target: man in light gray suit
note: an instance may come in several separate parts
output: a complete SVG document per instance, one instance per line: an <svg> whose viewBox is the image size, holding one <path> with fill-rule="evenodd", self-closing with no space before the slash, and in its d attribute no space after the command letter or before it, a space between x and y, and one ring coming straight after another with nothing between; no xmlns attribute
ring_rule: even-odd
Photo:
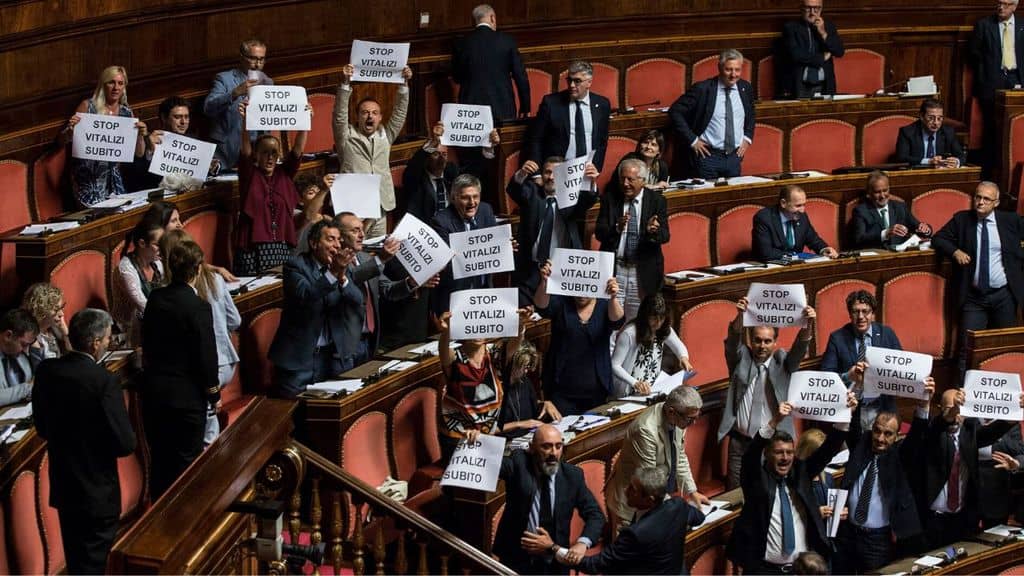
<svg viewBox="0 0 1024 576"><path fill-rule="evenodd" d="M744 341L743 315L747 307L747 300L745 296L737 301L737 317L730 323L725 345L725 356L730 375L730 382L718 435L719 442L729 435L729 447L727 485L728 489L739 487L742 456L762 425L771 420L780 403L787 401L790 376L799 366L807 351L816 317L816 311L808 305L802 312L807 324L800 330L788 354L784 349L777 348L778 329L767 326L756 326L746 329L749 344ZM795 436L791 418L780 423L781 429Z"/></svg>
<svg viewBox="0 0 1024 576"><path fill-rule="evenodd" d="M33 353L31 346L35 341L39 331L37 322L29 311L20 308L10 310L0 317L0 380L0 407L25 401L30 395L35 368L42 358Z"/></svg>

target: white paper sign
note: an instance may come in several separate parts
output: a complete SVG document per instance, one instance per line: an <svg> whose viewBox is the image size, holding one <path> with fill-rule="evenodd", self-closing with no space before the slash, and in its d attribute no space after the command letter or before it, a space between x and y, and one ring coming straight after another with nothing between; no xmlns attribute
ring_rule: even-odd
<svg viewBox="0 0 1024 576"><path fill-rule="evenodd" d="M830 488L827 492L827 497L828 505L832 508L833 512L827 521L827 528L829 537L836 537L839 525L842 508L846 506L848 494L848 490Z"/></svg>
<svg viewBox="0 0 1024 576"><path fill-rule="evenodd" d="M504 437L485 435L480 435L472 445L463 440L458 444L444 473L440 482L440 486L455 486L492 493L496 488L506 441Z"/></svg>
<svg viewBox="0 0 1024 576"><path fill-rule="evenodd" d="M851 417L851 411L846 402L847 394L847 387L835 372L815 371L796 371L791 375L787 401L793 405L793 415L804 419L831 422L849 422Z"/></svg>
<svg viewBox="0 0 1024 576"><path fill-rule="evenodd" d="M490 147L490 134L493 129L493 120L490 106L446 103L441 108L441 120L444 126L444 131L441 142L445 146L470 147Z"/></svg>
<svg viewBox="0 0 1024 576"><path fill-rule="evenodd" d="M450 297L450 336L452 340L464 340L514 337L518 335L519 324L518 313L518 288L497 288L495 289L478 289L453 292Z"/></svg>
<svg viewBox="0 0 1024 576"><path fill-rule="evenodd" d="M395 83L400 84L406 82L402 77L402 72L407 64L410 43L382 43L353 40L351 52L351 61L355 70L353 80L367 82Z"/></svg>
<svg viewBox="0 0 1024 576"><path fill-rule="evenodd" d="M86 113L78 113L80 120L73 130L72 147L72 157L85 160L99 160L115 162L133 162L137 138L136 119L130 117L110 116Z"/></svg>
<svg viewBox="0 0 1024 576"><path fill-rule="evenodd" d="M205 180L208 173L216 146L215 144L164 131L160 143L156 146L151 163L149 167L149 172L162 176L171 174L182 173L189 175L192 179Z"/></svg>
<svg viewBox="0 0 1024 576"><path fill-rule="evenodd" d="M330 191L332 203L336 215L345 212L351 212L362 218L371 218L375 219L381 217L380 195L380 182L381 176L377 174L337 174L333 182Z"/></svg>
<svg viewBox="0 0 1024 576"><path fill-rule="evenodd" d="M978 370L967 370L964 383L965 401L959 412L965 417L972 417L1012 421L1024 420L1024 411L1020 406L1021 384L1019 374Z"/></svg>
<svg viewBox="0 0 1024 576"><path fill-rule="evenodd" d="M803 309L808 305L803 284L778 284L752 283L747 294L748 302L743 321L743 326L798 327L804 327L807 321L803 316Z"/></svg>
<svg viewBox="0 0 1024 576"><path fill-rule="evenodd" d="M485 228L464 232L449 233L449 242L455 254L452 263L453 278L458 279L486 274L510 271L514 269L514 257L511 241L511 225L504 225Z"/></svg>
<svg viewBox="0 0 1024 576"><path fill-rule="evenodd" d="M933 360L930 355L871 346L865 351L865 359L868 364L864 379L864 397L874 397L884 394L921 400L927 398L924 388L925 380L931 373Z"/></svg>
<svg viewBox="0 0 1024 576"><path fill-rule="evenodd" d="M270 86L258 85L248 88L249 103L246 109L246 130L251 131L281 130L296 131L309 131L311 127L311 112L306 109L308 102L305 88L300 86Z"/></svg>
<svg viewBox="0 0 1024 576"><path fill-rule="evenodd" d="M396 256L401 264L418 284L422 284L432 276L444 268L455 254L440 237L433 228L412 215L407 213L402 219L392 234L402 242Z"/></svg>
<svg viewBox="0 0 1024 576"><path fill-rule="evenodd" d="M567 208L577 204L580 190L585 181L590 182L583 176L586 164L592 161L594 152L590 151L586 156L566 161L555 165L553 171L555 180L557 203L559 208Z"/></svg>
<svg viewBox="0 0 1024 576"><path fill-rule="evenodd" d="M614 276L614 253L610 252L569 249L554 249L552 256L552 271L547 283L547 292L551 295L577 296L606 299L610 297L606 291L608 280Z"/></svg>

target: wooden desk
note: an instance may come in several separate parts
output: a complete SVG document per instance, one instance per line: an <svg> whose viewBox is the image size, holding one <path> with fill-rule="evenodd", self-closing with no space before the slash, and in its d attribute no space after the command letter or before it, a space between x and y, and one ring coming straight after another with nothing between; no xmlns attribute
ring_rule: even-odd
<svg viewBox="0 0 1024 576"><path fill-rule="evenodd" d="M1024 564L1024 541L1017 541L998 546L972 541L962 541L951 545L955 548L964 548L968 556L952 564L940 567L929 574L943 575L988 574L998 574L1003 570ZM881 574L894 574L902 572L909 573L914 564L915 560L923 555L900 559L879 569L876 573ZM928 555L936 555L946 549L929 550Z"/></svg>
<svg viewBox="0 0 1024 576"><path fill-rule="evenodd" d="M1021 179L1021 170L1020 165L1024 158L1024 127L1019 118L1024 112L1024 90L997 90L994 114L996 119L998 133L999 153L995 159L994 171L992 176L994 181L999 184L1004 199L1007 195L1018 196ZM1020 124L1015 129L1015 124Z"/></svg>
<svg viewBox="0 0 1024 576"><path fill-rule="evenodd" d="M1013 354L1024 355L1024 326L1006 329L969 331L967 337L967 343L968 365L974 369L979 369L982 363L990 359L1003 354ZM1024 365L1020 365L1020 370L1024 373Z"/></svg>

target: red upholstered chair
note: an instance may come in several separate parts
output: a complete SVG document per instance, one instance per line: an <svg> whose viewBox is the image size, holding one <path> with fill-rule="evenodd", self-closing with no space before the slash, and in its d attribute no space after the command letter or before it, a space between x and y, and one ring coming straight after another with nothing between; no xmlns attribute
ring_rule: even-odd
<svg viewBox="0 0 1024 576"><path fill-rule="evenodd" d="M777 174L783 172L783 149L784 131L768 124L756 123L753 142L747 151L741 164L741 175Z"/></svg>
<svg viewBox="0 0 1024 576"><path fill-rule="evenodd" d="M390 169L391 177L393 185L396 189L396 190L401 188L405 169L406 169L406 164L400 164L402 165L392 166Z"/></svg>
<svg viewBox="0 0 1024 576"><path fill-rule="evenodd" d="M896 151L896 142L900 128L915 121L913 117L905 115L889 115L871 121L864 125L862 135L861 165L873 165L886 163L892 161Z"/></svg>
<svg viewBox="0 0 1024 576"><path fill-rule="evenodd" d="M585 482L598 504L603 515L607 518L604 491L606 476L606 466L604 461L592 459L580 462L576 465L583 471ZM570 542L575 542L583 533L584 521L574 509L570 527ZM592 556L600 553L602 547L600 543L595 542L593 546L587 551L586 556Z"/></svg>
<svg viewBox="0 0 1024 576"><path fill-rule="evenodd" d="M763 206L747 204L731 208L718 217L716 228L716 257L715 264L719 265L740 262L750 256L752 223L754 216Z"/></svg>
<svg viewBox="0 0 1024 576"><path fill-rule="evenodd" d="M7 514L3 505L0 505L0 541L5 543L0 547L0 574L12 574L11 565L11 561L10 561L6 535L6 518Z"/></svg>
<svg viewBox="0 0 1024 576"><path fill-rule="evenodd" d="M205 261L215 265L230 266L227 250L231 243L228 233L230 227L227 220L229 216L216 210L206 210L195 214L184 221L183 228L203 250Z"/></svg>
<svg viewBox="0 0 1024 576"><path fill-rule="evenodd" d="M598 62L591 62L593 69L593 81L590 90L610 100L610 106L613 111L619 108L619 71L616 67L606 64ZM559 76L559 85L555 88L558 90L564 89L567 85L568 70L563 70Z"/></svg>
<svg viewBox="0 0 1024 576"><path fill-rule="evenodd" d="M837 204L828 200L820 198L809 198L806 203L806 212L809 219L820 237L830 246L837 249L840 245L839 240L839 208Z"/></svg>
<svg viewBox="0 0 1024 576"><path fill-rule="evenodd" d="M717 299L703 302L684 312L680 317L678 334L687 347L691 363L699 368L697 374L687 383L695 385L722 380L728 377L728 370L723 353L723 343L727 334L728 325L736 315L736 307L733 301Z"/></svg>
<svg viewBox="0 0 1024 576"><path fill-rule="evenodd" d="M869 49L853 48L845 51L844 57L835 59L835 73L837 85L837 92L841 94L873 94L884 86L885 56Z"/></svg>
<svg viewBox="0 0 1024 576"><path fill-rule="evenodd" d="M241 414L252 399L252 395L244 394L241 381L241 373L240 366L236 366L235 375L221 390L221 411L219 418L222 430L231 425ZM237 332L231 332L230 337L233 345L239 350L241 338Z"/></svg>
<svg viewBox="0 0 1024 576"><path fill-rule="evenodd" d="M14 564L20 574L46 574L46 560L38 514L36 488L37 490L36 473L26 470L17 475L10 492L7 508L9 513L11 533L15 534L11 548Z"/></svg>
<svg viewBox="0 0 1024 576"><path fill-rule="evenodd" d="M16 268L16 259L15 248L13 244L0 244L0 302L12 302L16 300L19 283Z"/></svg>
<svg viewBox="0 0 1024 576"><path fill-rule="evenodd" d="M541 101L544 96L552 93L552 74L539 69L527 67L525 69L530 88L531 102L531 106L530 115L532 116L538 108ZM515 102L518 111L519 101L518 90L514 82L512 84Z"/></svg>
<svg viewBox="0 0 1024 576"><path fill-rule="evenodd" d="M503 194L508 214L517 214L519 209L518 205L509 198L506 192L507 186L520 166L520 151L517 150L505 157L504 169L503 188L501 194Z"/></svg>
<svg viewBox="0 0 1024 576"><path fill-rule="evenodd" d="M625 90L626 107L633 107L643 103L647 107L669 107L685 90L686 65L675 60L666 58L652 58L642 60L628 67L626 71Z"/></svg>
<svg viewBox="0 0 1024 576"><path fill-rule="evenodd" d="M79 311L87 307L109 309L105 274L106 264L106 254L96 250L88 249L75 252L57 264L51 273L50 282L63 290L65 298L65 314L69 318Z"/></svg>
<svg viewBox="0 0 1024 576"><path fill-rule="evenodd" d="M981 362L979 368L985 370L1013 373L1019 374L1024 380L1024 353L1018 352L1007 352L989 358Z"/></svg>
<svg viewBox="0 0 1024 576"><path fill-rule="evenodd" d="M724 545L713 545L705 550L695 561L690 569L691 576L714 576L727 574L727 564Z"/></svg>
<svg viewBox="0 0 1024 576"><path fill-rule="evenodd" d="M710 219L702 214L691 212L680 212L669 215L668 220L670 235L670 241L663 249L665 261L665 272L671 272L693 269L711 265L710 244Z"/></svg>
<svg viewBox="0 0 1024 576"><path fill-rule="evenodd" d="M719 76L718 65L719 55L715 55L706 57L699 60L693 64L692 84L709 78ZM752 71L750 59L744 59L741 74L741 78L750 82L752 77Z"/></svg>
<svg viewBox="0 0 1024 576"><path fill-rule="evenodd" d="M837 168L855 164L855 125L839 120L831 119L820 119L806 122L793 128L790 133L790 151L791 171L817 170L828 173Z"/></svg>
<svg viewBox="0 0 1024 576"><path fill-rule="evenodd" d="M1010 134L1008 148L1004 161L1004 165L1010 168L1014 172L1018 172L1017 167L1024 162L1024 114L1018 114L1010 119ZM1023 176L1020 180L1024 180Z"/></svg>
<svg viewBox="0 0 1024 576"><path fill-rule="evenodd" d="M3 210L0 210L0 233L23 227L33 221L29 204L28 185L28 168L25 163L15 160L0 160L0 189L3 195Z"/></svg>
<svg viewBox="0 0 1024 576"><path fill-rule="evenodd" d="M1000 572L998 576L1024 576L1024 564L1017 564L1006 569Z"/></svg>
<svg viewBox="0 0 1024 576"><path fill-rule="evenodd" d="M117 463L121 500L121 509L120 518L125 518L137 510L144 500L146 487L145 470L142 459L142 450L140 446L133 454L119 458ZM137 396L124 390L123 395L124 402L129 415L136 413L139 409L134 400Z"/></svg>
<svg viewBox="0 0 1024 576"><path fill-rule="evenodd" d="M770 100L774 99L775 91L775 76L773 56L769 55L759 61L757 72L757 80L756 91L758 99L763 100Z"/></svg>
<svg viewBox="0 0 1024 576"><path fill-rule="evenodd" d="M919 352L937 357L943 357L945 348L946 321L943 312L943 308L946 280L937 274L922 272L911 272L895 277L884 284L882 296L882 321L890 326L897 334L904 350ZM913 310L914 314L907 314L907 310Z"/></svg>
<svg viewBox="0 0 1024 576"><path fill-rule="evenodd" d="M965 63L962 67L962 81L961 85L962 99L964 103L965 116L964 121L968 126L968 149L981 149L983 141L983 129L984 123L981 114L980 105L977 99L973 97L973 69L969 63Z"/></svg>
<svg viewBox="0 0 1024 576"><path fill-rule="evenodd" d="M957 211L969 209L971 205L971 196L959 190L949 189L936 189L929 191L914 198L911 204L911 212L919 221L929 223L936 231L948 222Z"/></svg>
<svg viewBox="0 0 1024 576"><path fill-rule="evenodd" d="M703 494L710 497L719 494L725 490L723 479L717 472L717 455L715 451L717 444L717 429L720 422L720 412L702 414L693 424L686 429L684 449L686 453L698 490Z"/></svg>
<svg viewBox="0 0 1024 576"><path fill-rule="evenodd" d="M603 168L597 180L598 190L603 191L612 179L617 177L616 170L619 162L625 155L635 151L637 145L637 141L631 138L620 136L609 136Z"/></svg>
<svg viewBox="0 0 1024 576"><path fill-rule="evenodd" d="M820 289L814 296L814 307L817 313L816 329L815 331L816 355L824 355L830 333L845 325L849 319L845 301L848 294L858 290L865 290L874 295L876 291L875 285L865 281L853 279L846 279L831 283Z"/></svg>
<svg viewBox="0 0 1024 576"><path fill-rule="evenodd" d="M50 491L48 452L43 455L38 474L38 502L41 526L43 527L43 535L46 553L46 574L50 575L55 574L62 570L65 565L65 558L58 514L57 510L49 505Z"/></svg>
<svg viewBox="0 0 1024 576"><path fill-rule="evenodd" d="M504 501L499 507L493 516L491 520L490 531L490 543L492 549L496 535L496 533L502 517L505 507Z"/></svg>
<svg viewBox="0 0 1024 576"><path fill-rule="evenodd" d="M449 76L444 80L438 81L428 84L424 89L424 112L428 127L432 126L440 120L441 107L443 103L458 102L458 86Z"/></svg>
<svg viewBox="0 0 1024 576"><path fill-rule="evenodd" d="M387 449L387 417L382 411L372 411L366 413L356 420L344 434L340 448L340 467L352 474L372 488L377 488L392 474ZM355 523L355 509L350 502L348 506L350 520L348 524L350 533Z"/></svg>
<svg viewBox="0 0 1024 576"><path fill-rule="evenodd" d="M395 470L397 479L409 482L409 495L411 496L429 487L439 480L445 470L437 464L441 457L441 449L438 437L437 420L438 416L437 399L437 391L430 387L420 387L406 394L396 405L392 413L391 426L391 445L395 460Z"/></svg>
<svg viewBox="0 0 1024 576"><path fill-rule="evenodd" d="M277 331L282 310L278 308L271 308L260 313L251 320L248 325L243 328L242 337L242 344L239 353L241 359L239 368L242 372L242 380L250 393L265 395L271 389L273 369L268 356L270 346Z"/></svg>
<svg viewBox="0 0 1024 576"><path fill-rule="evenodd" d="M32 195L35 213L35 221L45 221L65 211L63 198L65 166L67 159L67 147L62 146L44 154L33 162L33 172Z"/></svg>
<svg viewBox="0 0 1024 576"><path fill-rule="evenodd" d="M333 112L336 96L331 93L315 93L307 95L308 101L313 110L311 130L307 137L307 141L304 151L306 153L314 153L334 150L334 141L332 125Z"/></svg>

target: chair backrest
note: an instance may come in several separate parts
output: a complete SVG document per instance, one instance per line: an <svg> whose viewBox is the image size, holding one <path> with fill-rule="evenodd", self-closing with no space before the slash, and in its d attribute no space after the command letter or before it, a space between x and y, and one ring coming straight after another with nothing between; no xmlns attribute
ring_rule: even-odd
<svg viewBox="0 0 1024 576"><path fill-rule="evenodd" d="M51 273L50 282L63 290L66 304L65 311L66 317L70 318L79 311L87 307L93 307L109 310L109 302L106 283L106 254L97 250L87 249L75 252L56 265Z"/></svg>
<svg viewBox="0 0 1024 576"><path fill-rule="evenodd" d="M10 243L0 244L0 303L12 303L16 300L19 284L20 283L16 268L16 252L15 245Z"/></svg>
<svg viewBox="0 0 1024 576"><path fill-rule="evenodd" d="M741 164L741 171L742 175L774 174L783 172L783 153L784 131L768 124L756 123L753 143L747 151Z"/></svg>
<svg viewBox="0 0 1024 576"><path fill-rule="evenodd" d="M65 180L64 176L67 158L67 146L61 146L44 154L33 162L32 196L34 205L35 221L45 221L64 212L64 197L63 193Z"/></svg>
<svg viewBox="0 0 1024 576"><path fill-rule="evenodd" d="M763 206L747 204L731 208L719 216L716 225L716 258L715 263L719 265L739 262L750 256L752 247L751 243L752 239L751 234L753 217Z"/></svg>
<svg viewBox="0 0 1024 576"><path fill-rule="evenodd" d="M693 64L692 71L692 82L694 83L719 75L718 66L719 55L717 55L708 56L699 60ZM744 58L742 66L741 78L750 82L752 77L752 67L749 59Z"/></svg>
<svg viewBox="0 0 1024 576"><path fill-rule="evenodd" d="M698 373L687 383L695 386L706 383L722 380L728 377L728 371L723 352L723 343L726 337L729 324L736 315L736 303L726 300L717 299L703 302L682 313L679 322L679 336L688 348L691 363L699 367Z"/></svg>
<svg viewBox="0 0 1024 576"><path fill-rule="evenodd" d="M763 100L770 100L774 99L775 89L775 73L773 56L769 55L759 60L758 65L756 90L758 99Z"/></svg>
<svg viewBox="0 0 1024 576"><path fill-rule="evenodd" d="M359 417L343 435L341 446L340 463L341 467L372 487L376 488L382 484L387 477L392 475L389 461L387 445L387 416L381 411L370 411Z"/></svg>
<svg viewBox="0 0 1024 576"><path fill-rule="evenodd" d="M855 165L855 125L839 120L831 119L820 119L806 122L794 127L790 133L790 162L792 171L817 170L828 173L837 168Z"/></svg>
<svg viewBox="0 0 1024 576"><path fill-rule="evenodd" d="M806 201L805 209L809 219L819 236L830 246L838 249L839 245L839 208L837 204L826 199L820 198L811 198Z"/></svg>
<svg viewBox="0 0 1024 576"><path fill-rule="evenodd" d="M228 234L230 226L226 221L229 216L225 213L221 213L216 210L206 210L195 214L184 221L183 228L195 241L203 251L205 261L214 265L231 266L226 252L231 243Z"/></svg>
<svg viewBox="0 0 1024 576"><path fill-rule="evenodd" d="M33 220L30 207L28 189L28 167L25 163L15 160L6 159L0 161L0 189L3 199L3 210L0 210L0 234L30 224Z"/></svg>
<svg viewBox="0 0 1024 576"><path fill-rule="evenodd" d="M625 155L635 151L637 145L637 141L631 138L622 136L610 136L608 140L603 168L597 180L598 190L604 190L607 185L611 182L613 178L617 178L616 169L619 162Z"/></svg>
<svg viewBox="0 0 1024 576"><path fill-rule="evenodd" d="M699 555L692 566L689 571L692 576L714 576L727 574L726 567L727 562L726 558L724 545L719 544L710 546Z"/></svg>
<svg viewBox="0 0 1024 576"><path fill-rule="evenodd" d="M666 107L671 105L679 95L685 91L685 85L686 65L673 59L663 58L648 58L631 65L626 69L625 92L626 107L634 107L641 104L651 107Z"/></svg>
<svg viewBox="0 0 1024 576"><path fill-rule="evenodd" d="M999 576L1024 576L1024 564L1018 564L1005 569L999 573Z"/></svg>
<svg viewBox="0 0 1024 576"><path fill-rule="evenodd" d="M278 308L271 308L260 313L252 319L242 332L242 345L240 349L242 380L248 385L247 391L257 394L266 394L271 389L272 381L272 364L268 357L269 349L279 325L282 309Z"/></svg>
<svg viewBox="0 0 1024 576"><path fill-rule="evenodd" d="M437 391L430 387L420 387L408 393L396 404L392 413L391 428L392 450L395 460L396 479L408 481L420 466L437 462L442 455L438 437L437 418Z"/></svg>
<svg viewBox="0 0 1024 576"><path fill-rule="evenodd" d="M430 127L440 120L441 107L443 103L454 102L458 102L458 85L453 81L451 77L447 77L443 80L438 80L427 85L424 89L424 112L426 120L426 127Z"/></svg>
<svg viewBox="0 0 1024 576"><path fill-rule="evenodd" d="M668 220L670 235L670 241L663 249L665 264L665 272L671 272L698 268L711 265L710 242L710 219L706 216L693 212L680 212L669 215Z"/></svg>
<svg viewBox="0 0 1024 576"><path fill-rule="evenodd" d="M970 195L959 190L941 188L928 191L914 198L911 203L911 212L919 221L928 223L936 230L942 227L957 211L969 209L971 205L971 199Z"/></svg>
<svg viewBox="0 0 1024 576"><path fill-rule="evenodd" d="M603 515L607 516L604 495L604 489L606 478L606 464L604 461L591 459L580 462L577 465L583 472L586 485L597 501ZM583 532L585 524L577 511L574 510L570 526L570 541L575 542Z"/></svg>
<svg viewBox="0 0 1024 576"><path fill-rule="evenodd" d="M607 98L613 111L619 108L619 71L616 67L606 64L598 62L590 62L593 69L593 81L591 87L591 91ZM567 86L568 69L561 71L559 78L559 83L555 91L563 89Z"/></svg>
<svg viewBox="0 0 1024 576"><path fill-rule="evenodd" d="M505 157L504 164L504 168L503 187L501 193L504 197L505 202L508 214L517 214L519 210L518 205L509 198L506 192L508 184L512 179L515 173L520 168L520 151L516 150Z"/></svg>
<svg viewBox="0 0 1024 576"><path fill-rule="evenodd" d="M496 533L506 506L505 502L502 502L498 509L494 514L491 520L490 531L490 544L493 549Z"/></svg>
<svg viewBox="0 0 1024 576"><path fill-rule="evenodd" d="M552 92L552 75L545 71L534 68L526 67L525 69L530 88L531 102L531 110L529 111L531 116L535 113L543 97ZM518 90L514 82L513 85L513 92L518 110L519 101Z"/></svg>
<svg viewBox="0 0 1024 576"><path fill-rule="evenodd" d="M994 371L1013 373L1020 375L1021 379L1024 380L1024 353L1018 352L1007 352L989 358L983 361L979 365L980 369Z"/></svg>
<svg viewBox="0 0 1024 576"><path fill-rule="evenodd" d="M56 574L65 567L65 558L59 519L57 510L49 505L50 491L48 452L43 455L38 474L38 502L40 521L43 531L44 546L46 553L46 574L51 575Z"/></svg>
<svg viewBox="0 0 1024 576"><path fill-rule="evenodd" d="M814 297L814 307L817 314L815 331L816 355L824 355L829 335L847 323L849 316L846 306L846 297L851 293L858 290L865 290L875 296L876 288L874 284L865 281L854 279L843 279L829 284L819 290Z"/></svg>
<svg viewBox="0 0 1024 576"><path fill-rule="evenodd" d="M686 428L684 450L690 463L692 475L697 485L698 491L707 496L712 496L721 492L723 487L722 482L715 478L716 472L716 458L711 457L712 447L717 445L717 430L720 420L719 411L704 413L694 422Z"/></svg>
<svg viewBox="0 0 1024 576"><path fill-rule="evenodd" d="M837 87L837 93L846 94L873 94L884 87L885 56L869 49L857 48L846 49L843 57L835 59L835 72Z"/></svg>
<svg viewBox="0 0 1024 576"><path fill-rule="evenodd" d="M3 544L0 547L0 574L12 574L11 563L9 556L9 542L6 536L6 517L5 504L0 504L0 540Z"/></svg>
<svg viewBox="0 0 1024 576"><path fill-rule="evenodd" d="M862 132L861 165L874 165L890 162L895 154L897 137L900 128L915 121L914 117L906 115L888 115L868 122L864 126Z"/></svg>
<svg viewBox="0 0 1024 576"><path fill-rule="evenodd" d="M403 180L405 170L407 165L405 164L401 164L396 166L392 166L390 170L392 182L396 190L401 189Z"/></svg>
<svg viewBox="0 0 1024 576"><path fill-rule="evenodd" d="M120 517L124 518L138 509L144 498L146 485L145 470L141 457L142 452L140 448L128 456L118 458L117 465L121 499L121 508ZM132 402L137 396L125 390L122 395L126 409L130 415L138 411L138 406Z"/></svg>
<svg viewBox="0 0 1024 576"><path fill-rule="evenodd" d="M308 101L314 112L310 131L308 135L304 152L311 153L333 151L334 147L334 141L332 125L334 107L336 96L330 93L316 93L307 95Z"/></svg>
<svg viewBox="0 0 1024 576"><path fill-rule="evenodd" d="M882 296L882 318L898 335L903 349L931 355L935 357L943 357L945 348L946 320L943 313L946 279L936 274L925 272L910 272L893 278L884 284ZM908 310L913 310L913 314L907 314Z"/></svg>
<svg viewBox="0 0 1024 576"><path fill-rule="evenodd" d="M46 572L46 559L37 511L37 488L36 473L26 470L17 475L10 492L7 509L9 511L11 532L18 535L13 539L12 553L17 572L21 574L42 574Z"/></svg>

